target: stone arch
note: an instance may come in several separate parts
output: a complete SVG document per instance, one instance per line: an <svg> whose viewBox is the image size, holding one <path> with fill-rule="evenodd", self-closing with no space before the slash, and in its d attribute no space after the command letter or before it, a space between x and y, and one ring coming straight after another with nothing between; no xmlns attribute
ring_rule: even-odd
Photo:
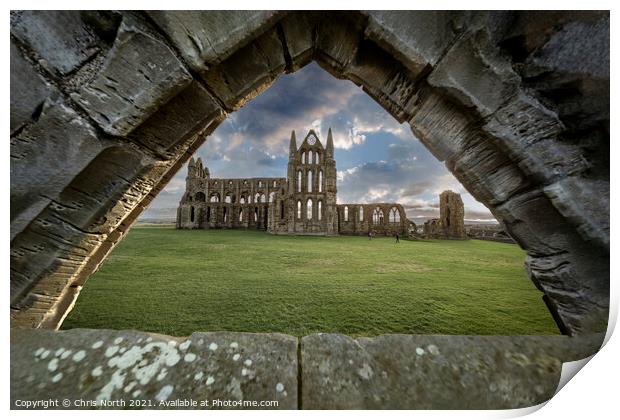
<svg viewBox="0 0 620 420"><path fill-rule="evenodd" d="M206 201L206 197L204 193L202 192L197 192L194 196L194 201L199 202L204 202Z"/></svg>
<svg viewBox="0 0 620 420"><path fill-rule="evenodd" d="M90 71L94 76L78 86L45 82L47 75L25 62L36 76L13 75L17 89L41 94L32 107L11 97L11 309L13 326L57 327L84 282L121 238L125 231L222 119L271 84L280 73L292 72L315 60L335 77L351 79L400 122L407 122L420 141L447 167L476 199L483 202L506 227L506 230L529 253L526 262L531 280L545 293L545 299L563 333L575 334L606 329L609 297L609 163L590 144L609 144L609 51L601 51L577 70L565 64L581 58L562 55L554 46L560 30L565 42L577 42L576 34L589 40L608 37L609 17L606 13L561 14L561 20L539 12L254 12L254 18L241 23L233 19L221 27L200 23L209 22L208 12L197 12L191 20L178 11L150 11L147 19L137 21L128 13L122 12L113 48L102 48ZM147 54L162 65L146 66L140 61L125 60L127 54ZM80 70L83 62L65 62L59 76ZM46 220L66 220L75 230L52 232L59 224ZM235 37L219 36L214 31L227 31L226 24L236 22ZM82 200L87 204L78 209L69 205L74 196L86 191ZM32 51L46 58L50 52L21 39ZM74 90L64 96L51 95L51 86ZM523 75L536 68L545 70L534 80ZM120 78L113 90L104 83L108 78ZM71 58L71 44L57 46ZM55 163L55 155L66 157L61 169ZM106 168L86 177L85 168ZM111 147L117 150L115 159L103 151ZM188 42L187 30L201 42ZM47 149L47 159L32 158ZM45 101L41 114L32 111ZM17 50L16 59L30 52ZM602 99L594 103L585 99L594 96ZM154 37L152 33L164 33L165 37ZM46 25L33 25L40 32ZM142 71L151 83L145 84Z"/></svg>

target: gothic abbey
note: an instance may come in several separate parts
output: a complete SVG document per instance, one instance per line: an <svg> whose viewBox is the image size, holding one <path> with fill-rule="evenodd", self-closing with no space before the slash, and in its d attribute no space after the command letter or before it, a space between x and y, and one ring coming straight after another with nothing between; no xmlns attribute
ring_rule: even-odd
<svg viewBox="0 0 620 420"><path fill-rule="evenodd" d="M366 234L370 231L379 235L407 234L414 224L408 220L402 205L396 203L362 204L337 204L336 167L332 134L330 128L325 147L312 129L298 148L295 133L291 133L287 178L222 179L210 177L209 169L203 165L200 158L190 160L186 182L186 191L181 200L177 213L177 228L248 228L263 229L276 234L309 234L313 235Z"/></svg>

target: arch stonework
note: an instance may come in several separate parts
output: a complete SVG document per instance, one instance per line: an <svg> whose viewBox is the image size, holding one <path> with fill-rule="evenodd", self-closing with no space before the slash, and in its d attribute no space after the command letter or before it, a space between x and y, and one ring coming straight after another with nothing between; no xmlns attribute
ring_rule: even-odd
<svg viewBox="0 0 620 420"><path fill-rule="evenodd" d="M457 178L474 197L486 205L527 253L526 266L531 279L545 294L545 301L563 332L573 335L606 330L609 292L609 47L609 15L605 12L251 12L34 12L11 12L11 315L13 327L57 328L85 283L143 210L224 118L268 87L282 73L295 71L313 60L336 77L357 83L399 122L407 122L417 137Z"/></svg>

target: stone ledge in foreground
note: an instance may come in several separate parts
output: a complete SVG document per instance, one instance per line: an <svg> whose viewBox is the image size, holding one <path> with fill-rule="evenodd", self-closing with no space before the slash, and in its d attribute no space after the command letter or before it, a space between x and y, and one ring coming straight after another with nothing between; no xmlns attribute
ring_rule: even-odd
<svg viewBox="0 0 620 420"><path fill-rule="evenodd" d="M11 333L11 408L24 408L15 402L21 400L124 400L128 409L130 400L141 400L144 408L179 408L177 400L212 401L277 401L278 409L398 409L495 409L528 407L552 398L559 381L562 362L582 359L595 353L601 346L603 335L572 337L562 336L477 336L393 335L354 339L339 334L315 334L301 338L301 351L298 356L299 339L284 334L219 332L193 334L185 339L134 331L79 329L63 331L13 329ZM301 380L301 399L298 403L298 378Z"/></svg>

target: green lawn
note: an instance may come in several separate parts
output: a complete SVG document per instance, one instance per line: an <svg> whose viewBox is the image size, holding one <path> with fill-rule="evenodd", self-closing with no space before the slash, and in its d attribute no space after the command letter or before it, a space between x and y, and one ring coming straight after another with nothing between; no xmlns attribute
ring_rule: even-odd
<svg viewBox="0 0 620 420"><path fill-rule="evenodd" d="M527 277L523 265L525 254L518 246L484 241L402 241L397 245L392 238L340 237L308 237L276 236L254 231L234 231L176 230L172 227L136 226L112 253L97 273L88 280L75 306L63 325L63 329L86 328L136 329L180 336L196 331L216 331L279 332L300 336L316 332L336 332L356 336L372 336L387 333L454 334L560 334L539 293Z"/></svg>

